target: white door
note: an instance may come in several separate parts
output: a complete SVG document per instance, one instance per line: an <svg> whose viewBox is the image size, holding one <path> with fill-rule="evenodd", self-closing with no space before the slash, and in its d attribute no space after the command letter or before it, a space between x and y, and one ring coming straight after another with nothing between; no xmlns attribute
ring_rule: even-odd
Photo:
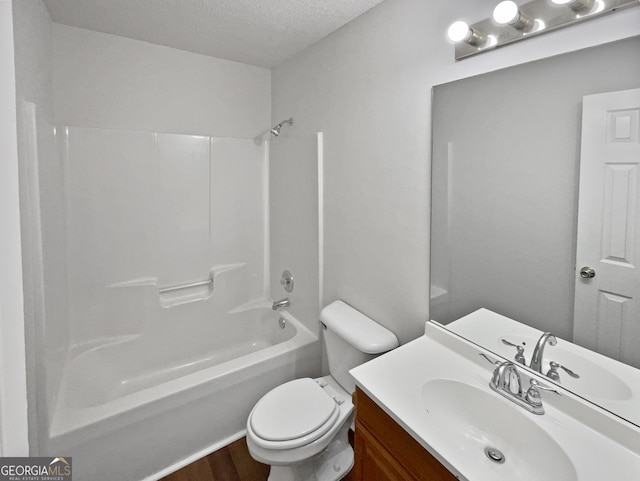
<svg viewBox="0 0 640 481"><path fill-rule="evenodd" d="M640 89L585 96L583 100L583 110L576 268L574 319L574 342L613 358L640 368L640 235L640 144L639 139Z"/></svg>

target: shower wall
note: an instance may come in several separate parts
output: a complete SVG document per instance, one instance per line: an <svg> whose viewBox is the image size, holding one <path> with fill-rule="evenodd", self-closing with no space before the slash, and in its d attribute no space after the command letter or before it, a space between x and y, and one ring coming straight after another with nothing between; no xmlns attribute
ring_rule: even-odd
<svg viewBox="0 0 640 481"><path fill-rule="evenodd" d="M187 302L212 298L211 322L227 310L265 297L264 266L266 230L264 179L266 169L265 146L250 139L221 138L120 130L69 127L58 131L66 147L69 294L70 304L69 329L72 345L84 347L142 333L164 322L175 323L169 329L182 329L186 324L182 311L169 309ZM162 293L167 287L184 285L212 278L214 284Z"/></svg>

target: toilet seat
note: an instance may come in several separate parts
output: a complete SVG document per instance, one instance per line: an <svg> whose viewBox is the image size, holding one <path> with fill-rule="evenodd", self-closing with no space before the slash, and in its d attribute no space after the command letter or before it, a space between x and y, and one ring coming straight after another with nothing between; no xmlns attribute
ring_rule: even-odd
<svg viewBox="0 0 640 481"><path fill-rule="evenodd" d="M275 388L260 399L251 412L247 426L255 443L263 448L279 450L296 448L313 442L328 432L336 422L339 416L339 405L320 385L310 378L302 378L285 383Z"/></svg>

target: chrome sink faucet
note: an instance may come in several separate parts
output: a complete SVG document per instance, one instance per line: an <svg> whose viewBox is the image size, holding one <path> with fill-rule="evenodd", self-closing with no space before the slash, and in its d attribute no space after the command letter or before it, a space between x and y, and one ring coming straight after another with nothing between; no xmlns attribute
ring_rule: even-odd
<svg viewBox="0 0 640 481"><path fill-rule="evenodd" d="M521 378L515 364L509 361L505 361L497 364L492 376L490 384L494 391L504 391L514 395L522 395Z"/></svg>
<svg viewBox="0 0 640 481"><path fill-rule="evenodd" d="M290 301L287 297L282 299L274 302L271 309L275 310L282 309L287 307L290 305Z"/></svg>
<svg viewBox="0 0 640 481"><path fill-rule="evenodd" d="M542 370L543 358L544 350L547 344L554 346L558 343L556 337L549 332L545 332L539 339L534 349L531 360L530 364L530 368L542 374L543 374Z"/></svg>
<svg viewBox="0 0 640 481"><path fill-rule="evenodd" d="M530 378L530 388L525 392L522 390L521 377L517 368L516 364L510 361L493 361L482 352L480 355L484 357L496 366L493 372L489 385L492 390L513 402L519 406L534 414L541 415L545 413L540 393L540 389L553 392L559 395L557 391L551 388L541 386L536 379Z"/></svg>

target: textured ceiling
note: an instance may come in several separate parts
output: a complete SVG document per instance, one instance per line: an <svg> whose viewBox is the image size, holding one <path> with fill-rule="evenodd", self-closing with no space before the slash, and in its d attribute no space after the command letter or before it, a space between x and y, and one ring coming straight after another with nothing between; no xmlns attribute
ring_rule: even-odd
<svg viewBox="0 0 640 481"><path fill-rule="evenodd" d="M296 54L347 23L383 0L44 0L54 22L101 32L127 37L152 43L259 66L273 67Z"/></svg>

